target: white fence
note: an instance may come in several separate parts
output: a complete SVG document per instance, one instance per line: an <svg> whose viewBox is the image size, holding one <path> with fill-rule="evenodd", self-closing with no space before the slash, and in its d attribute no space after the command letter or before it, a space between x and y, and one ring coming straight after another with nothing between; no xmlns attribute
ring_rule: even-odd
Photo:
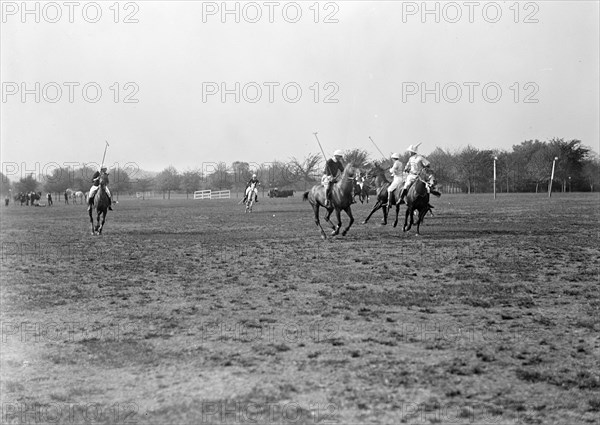
<svg viewBox="0 0 600 425"><path fill-rule="evenodd" d="M194 200L209 199L230 199L231 195L230 190L216 191L207 190L198 191L194 192Z"/></svg>
<svg viewBox="0 0 600 425"><path fill-rule="evenodd" d="M194 200L203 199L211 199L211 190L203 190L201 191L195 191L194 194Z"/></svg>

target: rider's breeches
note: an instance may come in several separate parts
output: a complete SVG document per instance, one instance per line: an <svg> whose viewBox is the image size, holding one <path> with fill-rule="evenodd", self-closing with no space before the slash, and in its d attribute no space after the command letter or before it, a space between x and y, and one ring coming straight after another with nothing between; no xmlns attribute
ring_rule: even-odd
<svg viewBox="0 0 600 425"><path fill-rule="evenodd" d="M250 196L251 190L255 197L258 193L258 189L256 188L255 187L253 191L251 187L248 187L246 190L245 195L246 197Z"/></svg>
<svg viewBox="0 0 600 425"><path fill-rule="evenodd" d="M323 174L321 181L322 185L327 189L329 186L330 182L332 182L333 178L332 176L324 175Z"/></svg>
<svg viewBox="0 0 600 425"><path fill-rule="evenodd" d="M88 199L92 199L99 188L99 186L92 186L90 190ZM112 198L111 194L109 190L108 186L105 186L105 190L109 198Z"/></svg>
<svg viewBox="0 0 600 425"><path fill-rule="evenodd" d="M334 183L334 180L332 176L327 175L323 175L321 181L322 185L325 187L326 191L326 197L328 198L331 191L331 189Z"/></svg>
<svg viewBox="0 0 600 425"><path fill-rule="evenodd" d="M417 175L413 174L408 174L408 175L404 184L403 189L408 189L412 184L418 177Z"/></svg>
<svg viewBox="0 0 600 425"><path fill-rule="evenodd" d="M403 182L403 180L401 176L394 176L393 180L389 187L388 188L388 193L392 192L398 188Z"/></svg>

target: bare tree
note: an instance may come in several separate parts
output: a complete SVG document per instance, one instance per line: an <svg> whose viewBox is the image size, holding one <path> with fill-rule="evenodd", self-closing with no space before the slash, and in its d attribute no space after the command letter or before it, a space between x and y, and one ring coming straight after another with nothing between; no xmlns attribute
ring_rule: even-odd
<svg viewBox="0 0 600 425"><path fill-rule="evenodd" d="M304 181L304 189L306 189L309 182L315 182L315 175L318 171L321 160L321 156L318 154L309 154L301 161L294 157L292 157L289 164L293 174L300 180Z"/></svg>
<svg viewBox="0 0 600 425"><path fill-rule="evenodd" d="M181 179L181 187L186 193L186 198L189 198L189 193L200 189L201 183L201 175L199 170L187 170L182 174Z"/></svg>
<svg viewBox="0 0 600 425"><path fill-rule="evenodd" d="M363 169L367 166L369 159L369 154L366 150L358 149L353 149L348 151L344 154L344 158L343 160L345 165L351 165L355 168Z"/></svg>
<svg viewBox="0 0 600 425"><path fill-rule="evenodd" d="M168 194L168 199L170 199L170 192L176 190L180 189L181 177L177 171L174 166L169 166L156 176L157 188L163 192L163 199L166 191Z"/></svg>
<svg viewBox="0 0 600 425"><path fill-rule="evenodd" d="M586 183L590 187L590 191L593 192L594 190L594 186L600 184L600 160L597 156L590 159L585 160L583 164L582 175Z"/></svg>
<svg viewBox="0 0 600 425"><path fill-rule="evenodd" d="M144 201L146 192L148 192L154 185L154 179L153 179L149 177L139 177L135 182L134 186L136 191L141 192L142 194L142 198Z"/></svg>

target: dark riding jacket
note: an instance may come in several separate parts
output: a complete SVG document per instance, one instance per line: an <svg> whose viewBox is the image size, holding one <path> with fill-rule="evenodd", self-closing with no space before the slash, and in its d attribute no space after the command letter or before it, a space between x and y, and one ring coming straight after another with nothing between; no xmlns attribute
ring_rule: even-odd
<svg viewBox="0 0 600 425"><path fill-rule="evenodd" d="M251 178L248 182L246 187L250 187L253 183L257 185L259 184L259 182L258 178Z"/></svg>
<svg viewBox="0 0 600 425"><path fill-rule="evenodd" d="M326 162L324 174L328 176L336 177L344 171L344 167L341 161L336 161L332 158L331 158Z"/></svg>
<svg viewBox="0 0 600 425"><path fill-rule="evenodd" d="M96 171L92 177L93 186L99 186L100 177L101 175L100 171ZM107 185L109 184L108 175L109 174L105 174L105 184Z"/></svg>

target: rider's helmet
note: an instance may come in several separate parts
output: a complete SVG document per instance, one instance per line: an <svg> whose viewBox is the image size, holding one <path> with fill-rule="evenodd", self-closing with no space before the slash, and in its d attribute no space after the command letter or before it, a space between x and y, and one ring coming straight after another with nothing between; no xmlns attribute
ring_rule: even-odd
<svg viewBox="0 0 600 425"><path fill-rule="evenodd" d="M413 145L412 144L407 148L407 152L413 153L416 154L418 153L418 147L419 147L421 143L417 143L419 144Z"/></svg>
<svg viewBox="0 0 600 425"><path fill-rule="evenodd" d="M343 155L343 154L342 150L338 150L340 149L336 150L335 150L333 154L336 157L342 157Z"/></svg>
<svg viewBox="0 0 600 425"><path fill-rule="evenodd" d="M257 178L257 174L252 174L252 178Z"/></svg>
<svg viewBox="0 0 600 425"><path fill-rule="evenodd" d="M400 154L398 153L394 153L391 155L391 159L398 159L396 160L400 159Z"/></svg>

